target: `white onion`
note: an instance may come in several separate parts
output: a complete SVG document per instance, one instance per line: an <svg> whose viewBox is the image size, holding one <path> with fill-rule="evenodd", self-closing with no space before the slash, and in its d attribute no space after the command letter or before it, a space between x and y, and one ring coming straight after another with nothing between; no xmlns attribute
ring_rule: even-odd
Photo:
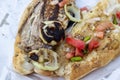
<svg viewBox="0 0 120 80"><path fill-rule="evenodd" d="M54 71L57 70L59 68L59 63L58 63L58 60L57 60L58 56L57 53L51 50L48 50L48 49L40 49L39 52L43 52L44 59L48 59L49 61L48 62L44 62L45 63L37 62L32 60L32 63L34 66L42 70L49 70L49 71ZM50 56L49 58L48 56ZM41 57L41 54L40 57ZM27 65L25 64L25 65ZM32 51L33 52L33 51ZM26 66L25 67L26 67Z"/></svg>
<svg viewBox="0 0 120 80"><path fill-rule="evenodd" d="M117 12L115 11L120 9L120 5L118 1L119 0L108 0L107 7L104 12L106 15L110 15L112 13Z"/></svg>
<svg viewBox="0 0 120 80"><path fill-rule="evenodd" d="M110 7L103 12L107 15L108 15L112 13L114 13L118 10L120 9L120 4L116 5L115 5L111 7Z"/></svg>
<svg viewBox="0 0 120 80"><path fill-rule="evenodd" d="M34 68L32 64L26 61L22 64L22 67L26 70L30 71Z"/></svg>
<svg viewBox="0 0 120 80"><path fill-rule="evenodd" d="M86 22L91 23L95 23L96 21L100 21L102 19L99 17L95 17L97 18L93 18L86 21Z"/></svg>
<svg viewBox="0 0 120 80"><path fill-rule="evenodd" d="M65 13L70 20L76 22L80 22L81 20L80 12L79 8L78 8L74 5L69 5L71 6L65 5L64 7ZM75 16L74 17L69 13L72 12Z"/></svg>
<svg viewBox="0 0 120 80"><path fill-rule="evenodd" d="M58 4L58 0L54 0L50 2L51 5L55 5Z"/></svg>
<svg viewBox="0 0 120 80"><path fill-rule="evenodd" d="M112 31L115 33L119 33L120 31L120 29L118 25L115 25L116 28Z"/></svg>

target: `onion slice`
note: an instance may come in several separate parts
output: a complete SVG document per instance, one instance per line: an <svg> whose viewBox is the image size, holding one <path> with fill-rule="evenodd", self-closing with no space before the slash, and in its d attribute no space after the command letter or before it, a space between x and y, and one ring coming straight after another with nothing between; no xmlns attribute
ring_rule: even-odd
<svg viewBox="0 0 120 80"><path fill-rule="evenodd" d="M57 53L51 50L42 48L41 49L37 50L39 51L33 50L30 54L34 53L39 56L39 60L37 61L33 60L31 61L34 66L39 69L43 70L54 71L58 69L59 67L58 58L57 60L58 56ZM43 59L42 63L41 61L41 56ZM47 60L47 61L46 62L46 60Z"/></svg>
<svg viewBox="0 0 120 80"><path fill-rule="evenodd" d="M80 10L74 5L65 5L64 7L65 13L70 20L76 22L80 22L81 21ZM75 16L70 15L73 14Z"/></svg>

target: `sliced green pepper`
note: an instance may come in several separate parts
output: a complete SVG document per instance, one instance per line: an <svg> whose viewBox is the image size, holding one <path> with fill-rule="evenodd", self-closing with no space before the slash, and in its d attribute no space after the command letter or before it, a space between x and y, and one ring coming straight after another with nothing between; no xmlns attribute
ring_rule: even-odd
<svg viewBox="0 0 120 80"><path fill-rule="evenodd" d="M86 42L92 38L90 36L86 36L84 39L85 43Z"/></svg>
<svg viewBox="0 0 120 80"><path fill-rule="evenodd" d="M72 57L71 60L73 62L77 62L82 60L82 58L80 57Z"/></svg>
<svg viewBox="0 0 120 80"><path fill-rule="evenodd" d="M113 24L118 24L117 19L115 15L113 15Z"/></svg>

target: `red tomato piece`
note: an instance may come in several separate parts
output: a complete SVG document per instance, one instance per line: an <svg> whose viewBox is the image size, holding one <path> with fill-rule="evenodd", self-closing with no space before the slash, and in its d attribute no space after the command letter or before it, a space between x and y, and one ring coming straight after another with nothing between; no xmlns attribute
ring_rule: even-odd
<svg viewBox="0 0 120 80"><path fill-rule="evenodd" d="M96 32L96 36L101 39L103 39L104 38L104 34L106 33L102 32Z"/></svg>
<svg viewBox="0 0 120 80"><path fill-rule="evenodd" d="M88 50L91 51L96 48L99 47L99 42L97 40L93 39L94 40L91 40L88 46Z"/></svg>
<svg viewBox="0 0 120 80"><path fill-rule="evenodd" d="M80 8L80 11L88 11L88 8L86 7L82 7L84 8Z"/></svg>
<svg viewBox="0 0 120 80"><path fill-rule="evenodd" d="M74 57L75 54L71 52L72 53L67 53L66 56L67 59L72 59L70 58Z"/></svg>
<svg viewBox="0 0 120 80"><path fill-rule="evenodd" d="M82 51L77 48L76 47L75 56L78 56L83 57L84 56L82 52Z"/></svg>
<svg viewBox="0 0 120 80"><path fill-rule="evenodd" d="M120 18L120 11L116 12L116 15L119 20Z"/></svg>
<svg viewBox="0 0 120 80"><path fill-rule="evenodd" d="M85 47L85 42L81 40L75 39L71 37L67 37L66 40L66 42L74 47L80 49L78 50L83 50Z"/></svg>
<svg viewBox="0 0 120 80"><path fill-rule="evenodd" d="M113 26L114 25L110 22L106 21L105 22L101 22L96 28L96 31L104 32L105 30Z"/></svg>
<svg viewBox="0 0 120 80"><path fill-rule="evenodd" d="M69 0L64 0L62 1L58 4L60 8L61 7L65 7L63 6L69 2Z"/></svg>

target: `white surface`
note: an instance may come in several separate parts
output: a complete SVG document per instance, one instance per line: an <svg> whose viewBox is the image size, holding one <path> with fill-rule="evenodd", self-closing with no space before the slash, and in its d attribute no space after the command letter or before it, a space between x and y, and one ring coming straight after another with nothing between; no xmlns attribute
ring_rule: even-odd
<svg viewBox="0 0 120 80"><path fill-rule="evenodd" d="M92 7L96 5L96 4L99 0L76 0L76 5L79 7L85 7L83 6Z"/></svg>
<svg viewBox="0 0 120 80"><path fill-rule="evenodd" d="M0 0L0 25L7 14L8 14L8 16L5 20L4 24L1 26L0 27L0 67L1 71L0 69L0 74L2 74L1 72L6 65L7 67L9 60L10 54L13 54L13 48L14 40L17 30L18 27L17 27L21 14L23 11L25 6L27 6L27 2L30 2L30 0L24 0L26 1L22 0L20 1L14 0ZM6 21L8 24L5 24ZM24 3L19 3L22 2Z"/></svg>
<svg viewBox="0 0 120 80"><path fill-rule="evenodd" d="M8 24L3 24L0 28L0 70L1 68L0 72L0 76L1 74L0 80L42 80L37 78L39 77L38 75L28 76L22 76L14 72L12 68L11 62L14 49L13 50L14 41L18 26L17 26L21 15L24 9L28 4L31 1L29 0L0 0L0 24L7 13L8 14L9 14L7 19L6 20L7 23L10 23ZM106 67L100 69L91 73L91 74L87 76L83 79L81 80L98 80L96 79L101 80L116 80L120 79L120 69L118 68L120 65L120 61L119 63L120 58L120 57L118 58L111 63ZM82 7L86 6L90 6L92 5L93 7L98 0L76 0L76 2L77 6ZM108 75L111 74L108 78L107 74ZM42 79L45 77L41 76ZM10 64L10 65L8 64L9 62ZM114 71L113 72L113 73L110 72ZM48 80L48 78L45 79ZM119 69L116 69L117 68Z"/></svg>

